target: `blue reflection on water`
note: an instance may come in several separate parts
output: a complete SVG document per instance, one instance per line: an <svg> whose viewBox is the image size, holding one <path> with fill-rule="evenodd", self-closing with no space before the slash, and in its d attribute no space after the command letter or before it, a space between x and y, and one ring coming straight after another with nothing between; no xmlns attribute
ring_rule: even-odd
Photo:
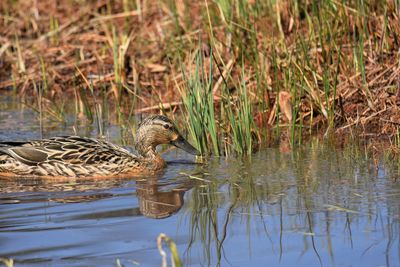
<svg viewBox="0 0 400 267"><path fill-rule="evenodd" d="M186 154L172 150L163 155L169 163L165 172L156 177L148 177L99 181L84 180L52 182L34 179L2 179L0 191L0 257L14 258L17 266L114 266L117 258L126 266L162 266L156 243L157 236L164 232L175 240L185 266L322 266L399 266L400 259L399 232L400 186L395 178L398 172L393 166L381 163L378 168L367 158L350 150L340 150L322 146L317 149L299 149L285 154L276 149L270 149L255 154L251 160L232 158L211 159L205 165L189 164L195 160ZM2 139L19 139L38 138L37 129L33 115L13 116L14 112L27 112L11 109L0 112L0 121L4 126L0 133ZM69 124L62 127L48 128L47 135L72 132ZM118 127L113 126L110 135L117 140ZM88 130L89 134L95 135L95 130ZM13 123L8 122L10 117L14 118Z"/></svg>

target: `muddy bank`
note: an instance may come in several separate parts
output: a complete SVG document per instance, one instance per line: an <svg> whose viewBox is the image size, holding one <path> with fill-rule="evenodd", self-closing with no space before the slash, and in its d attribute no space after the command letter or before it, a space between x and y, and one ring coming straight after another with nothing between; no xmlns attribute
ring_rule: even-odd
<svg viewBox="0 0 400 267"><path fill-rule="evenodd" d="M34 96L32 106L49 113L57 113L57 106L67 99L74 99L77 113L82 117L87 116L86 108L94 110L99 99L108 102L110 112L116 110L125 116L133 113L178 112L182 109L182 91L189 82L188 77L199 71L211 72L211 84L201 84L212 91L216 113L220 115L230 102L236 109L241 98L239 87L245 83L247 96L250 100L255 126L252 131L261 136L262 129L273 129L286 122L284 109L277 106L279 92L288 92L293 127L304 126L313 130L303 130L303 135L312 134L331 127L339 135L351 135L356 133L360 136L395 142L400 122L400 69L399 62L400 10L397 1L365 1L363 5L352 3L299 3L295 6L289 1L280 1L276 4L251 1L244 5L234 0L229 7L214 2L188 3L180 0L151 2L101 1L88 1L80 3L79 12L71 1L6 1L0 4L0 85L0 90L12 90L22 99ZM221 125L230 124L222 114L217 119ZM196 58L202 56L202 66L196 65ZM222 132L229 134L233 130L227 126Z"/></svg>

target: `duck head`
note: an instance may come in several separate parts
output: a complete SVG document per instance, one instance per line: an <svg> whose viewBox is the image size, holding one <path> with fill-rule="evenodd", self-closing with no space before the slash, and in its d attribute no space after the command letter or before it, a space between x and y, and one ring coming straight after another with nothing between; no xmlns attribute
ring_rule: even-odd
<svg viewBox="0 0 400 267"><path fill-rule="evenodd" d="M200 155L199 151L186 141L176 128L170 119L165 116L161 115L154 115L146 118L140 123L137 131L135 148L142 156L147 157L155 154L155 150L158 145L165 144L170 144L182 149L187 152L194 155Z"/></svg>

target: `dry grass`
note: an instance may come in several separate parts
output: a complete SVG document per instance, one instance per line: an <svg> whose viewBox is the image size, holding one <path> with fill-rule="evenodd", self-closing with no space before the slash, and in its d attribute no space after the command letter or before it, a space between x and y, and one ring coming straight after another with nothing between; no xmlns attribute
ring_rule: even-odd
<svg viewBox="0 0 400 267"><path fill-rule="evenodd" d="M224 112L227 106L240 107L243 84L252 107L249 111L257 127L249 129L262 143L265 130L278 129L288 115L292 141L306 133L315 133L315 129L335 129L336 133L354 133L355 128L361 129L356 135L394 138L400 123L400 63L400 46L398 38L400 34L400 4L399 0L375 1L305 1L244 1L240 0L196 1L173 0L153 1L104 0L94 1L75 0L45 1L30 0L26 1L4 0L0 5L0 90L13 90L22 97L33 96L41 92L45 110L53 110L52 103L63 101L68 96L75 96L76 111L85 117L84 106L93 105L96 96L106 100L119 117L129 114L180 110L182 103L180 88L188 88L184 73L190 75L199 70L195 58L201 52L205 66L201 71L206 72L211 62L215 65L210 76L219 137L232 135L233 127L229 127L229 121L239 117L228 117ZM279 107L277 99L281 91L289 92L291 102ZM220 147L227 147L234 141L226 139ZM83 93L90 88L93 93Z"/></svg>

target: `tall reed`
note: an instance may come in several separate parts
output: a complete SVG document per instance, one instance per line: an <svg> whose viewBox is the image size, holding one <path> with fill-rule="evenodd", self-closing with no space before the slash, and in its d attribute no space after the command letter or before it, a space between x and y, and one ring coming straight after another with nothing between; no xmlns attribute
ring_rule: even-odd
<svg viewBox="0 0 400 267"><path fill-rule="evenodd" d="M246 87L244 67L242 69L241 80L239 85L238 92L236 99L231 95L230 95L229 91L225 90L226 98L225 111L226 109L227 120L228 124L227 129L230 133L230 137L232 141L232 147L235 152L239 154L243 154L250 155L253 149L253 132L255 129L255 125L253 117L253 108L248 98L247 85Z"/></svg>
<svg viewBox="0 0 400 267"><path fill-rule="evenodd" d="M209 65L207 70L204 66L205 59L200 49L195 56L195 69L192 74L188 74L184 68L182 67L185 82L183 88L178 86L188 118L188 128L191 138L194 142L195 145L200 151L203 154L211 150L216 155L220 155L220 144L218 136L217 123L214 110L214 98L212 90L213 86L213 61L209 59Z"/></svg>

